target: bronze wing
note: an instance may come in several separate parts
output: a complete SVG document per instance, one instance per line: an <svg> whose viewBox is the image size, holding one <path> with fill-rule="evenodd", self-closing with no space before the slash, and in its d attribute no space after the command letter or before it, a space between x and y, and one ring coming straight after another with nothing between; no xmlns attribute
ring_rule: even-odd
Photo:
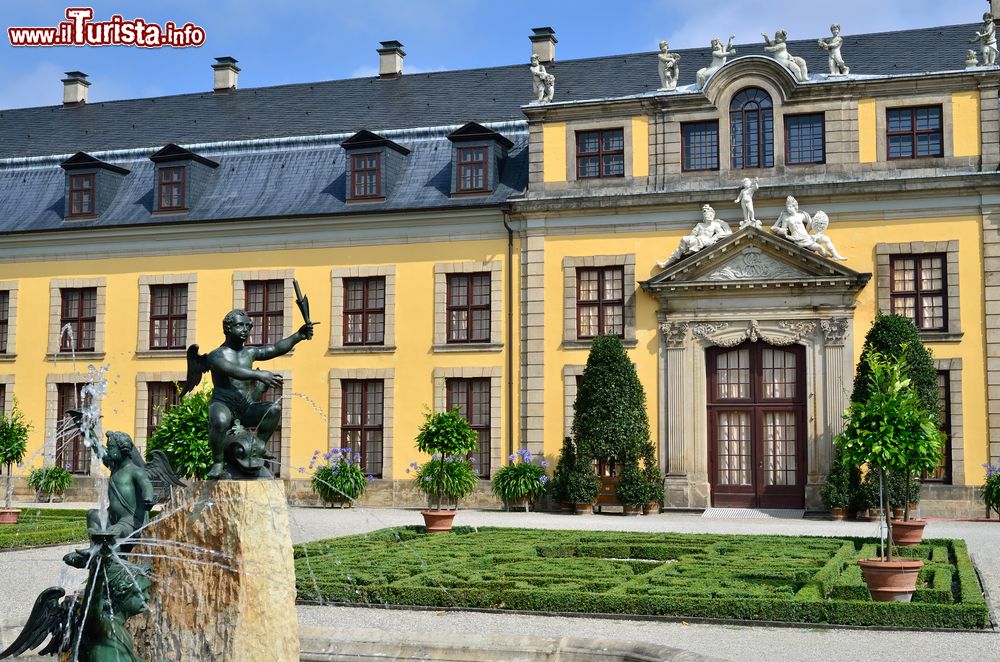
<svg viewBox="0 0 1000 662"><path fill-rule="evenodd" d="M144 468L153 486L156 504L164 502L169 494L171 487L183 487L187 486L174 472L166 455L161 450L151 450L148 455Z"/></svg>
<svg viewBox="0 0 1000 662"><path fill-rule="evenodd" d="M0 659L20 655L39 646L51 637L47 645L38 652L39 655L52 655L69 650L73 639L72 634L77 628L79 624L75 622L78 616L75 598L63 599L66 595L65 590L59 587L51 587L46 589L38 596L22 631L10 646L0 654Z"/></svg>
<svg viewBox="0 0 1000 662"><path fill-rule="evenodd" d="M187 348L187 374L185 384L180 396L183 397L195 389L200 384L203 374L209 370L208 359L207 355L199 353L199 345L193 344Z"/></svg>

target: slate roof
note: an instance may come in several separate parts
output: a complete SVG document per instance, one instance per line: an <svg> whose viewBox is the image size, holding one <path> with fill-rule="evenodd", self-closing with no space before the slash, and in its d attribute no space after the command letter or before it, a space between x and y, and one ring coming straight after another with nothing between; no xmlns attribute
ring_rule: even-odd
<svg viewBox="0 0 1000 662"><path fill-rule="evenodd" d="M480 123L523 119L521 106L533 100L527 59L520 65L405 75L395 79L364 78L235 90L228 94L201 93L97 103L69 108L58 106L0 111L0 159L37 155L64 154L141 147L157 148L168 143L186 144L256 138L341 133L462 124L470 119ZM854 75L904 74L962 69L968 42L980 24L965 24L900 31L844 36L843 54ZM556 101L617 97L655 91L659 84L654 52L559 61L547 67L557 78ZM806 59L811 72L826 72L826 55L816 44L816 37L830 37L826 32L813 38L789 41L789 52ZM693 84L696 71L711 62L710 48L677 50L682 56L680 85ZM736 46L737 55L764 54L762 40Z"/></svg>

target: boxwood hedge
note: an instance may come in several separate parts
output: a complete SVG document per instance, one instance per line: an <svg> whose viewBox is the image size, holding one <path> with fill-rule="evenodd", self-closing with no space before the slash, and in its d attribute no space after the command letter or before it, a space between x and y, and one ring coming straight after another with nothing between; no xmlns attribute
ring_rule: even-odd
<svg viewBox="0 0 1000 662"><path fill-rule="evenodd" d="M301 601L556 612L568 612L918 628L988 628L990 614L964 542L934 538L903 553L926 562L912 604L872 602L856 563L859 558L876 556L877 540L852 538L558 531L525 529L461 528L446 536L426 536L421 527L406 527L300 545L295 550L299 597Z"/></svg>
<svg viewBox="0 0 1000 662"><path fill-rule="evenodd" d="M0 551L28 547L83 541L87 540L86 525L86 511L78 509L36 508L26 508L21 511L17 524L0 526Z"/></svg>

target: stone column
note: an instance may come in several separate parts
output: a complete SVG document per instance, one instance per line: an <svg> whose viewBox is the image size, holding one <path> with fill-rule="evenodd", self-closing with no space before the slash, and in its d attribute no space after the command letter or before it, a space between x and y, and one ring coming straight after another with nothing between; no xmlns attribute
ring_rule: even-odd
<svg viewBox="0 0 1000 662"><path fill-rule="evenodd" d="M661 408L662 428L664 432L666 451L664 466L665 476L687 476L687 468L685 462L685 417L682 409L684 405L684 385L686 377L684 366L685 347L684 343L687 333L688 323L663 320L660 324L662 358L661 369L664 385L662 398L665 406Z"/></svg>
<svg viewBox="0 0 1000 662"><path fill-rule="evenodd" d="M852 321L848 318L823 319L820 324L825 342L823 353L823 365L817 368L824 370L826 429L829 435L828 443L818 444L817 465L820 474L827 474L832 463L832 439L844 430L843 414L849 403L849 392L852 386L852 378L845 379L845 365L850 369L850 362L846 361L847 355L846 342Z"/></svg>
<svg viewBox="0 0 1000 662"><path fill-rule="evenodd" d="M544 244L543 227L533 228L534 223L529 219L527 234L522 241L521 264L521 447L530 450L533 455L542 455L544 444Z"/></svg>
<svg viewBox="0 0 1000 662"><path fill-rule="evenodd" d="M988 416L988 456L991 464L1000 463L1000 207L983 207L983 237L985 293L986 308L985 312L987 371Z"/></svg>

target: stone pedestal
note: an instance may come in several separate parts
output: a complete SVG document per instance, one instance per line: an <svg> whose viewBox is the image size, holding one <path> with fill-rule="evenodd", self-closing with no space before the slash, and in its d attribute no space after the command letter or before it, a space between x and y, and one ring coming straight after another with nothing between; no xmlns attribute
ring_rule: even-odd
<svg viewBox="0 0 1000 662"><path fill-rule="evenodd" d="M149 660L250 660L290 662L299 660L298 626L295 605L295 575L284 486L280 480L198 482L183 491L176 492L163 511L172 513L143 532L151 542L135 551L154 555L151 561L153 582L148 612L129 621L140 657Z"/></svg>

